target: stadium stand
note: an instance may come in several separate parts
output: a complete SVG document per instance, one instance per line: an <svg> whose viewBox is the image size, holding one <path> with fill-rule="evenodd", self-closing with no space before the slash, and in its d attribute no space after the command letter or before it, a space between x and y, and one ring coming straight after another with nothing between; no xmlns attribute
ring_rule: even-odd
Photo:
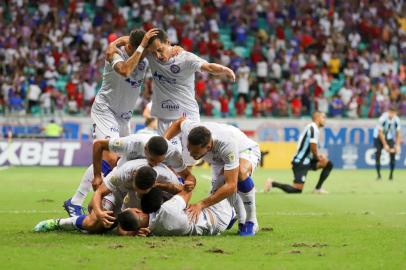
<svg viewBox="0 0 406 270"><path fill-rule="evenodd" d="M196 79L196 96L203 115L217 117L257 117L261 116L290 117L308 116L316 109L326 112L333 117L366 118L377 117L392 104L398 105L400 116L406 116L406 11L402 1L245 1L171 0L111 1L107 0L85 1L25 1L11 0L0 3L0 78L0 113L7 116L32 114L40 116L87 115L101 81L101 74L104 62L104 51L109 41L128 32L132 28L141 27L147 30L153 26L161 27L167 30L171 42L192 51L209 60L231 67L239 75L234 85L202 73ZM148 75L137 113L141 112L149 99L152 79Z"/></svg>

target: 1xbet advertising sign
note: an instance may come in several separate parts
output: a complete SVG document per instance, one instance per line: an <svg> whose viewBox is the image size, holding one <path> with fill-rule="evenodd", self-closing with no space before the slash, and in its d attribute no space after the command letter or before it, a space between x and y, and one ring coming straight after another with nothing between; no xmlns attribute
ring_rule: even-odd
<svg viewBox="0 0 406 270"><path fill-rule="evenodd" d="M49 140L14 140L10 142L0 142L0 166L4 166L8 165L15 166L87 166L91 164L92 142L88 141L71 141Z"/></svg>

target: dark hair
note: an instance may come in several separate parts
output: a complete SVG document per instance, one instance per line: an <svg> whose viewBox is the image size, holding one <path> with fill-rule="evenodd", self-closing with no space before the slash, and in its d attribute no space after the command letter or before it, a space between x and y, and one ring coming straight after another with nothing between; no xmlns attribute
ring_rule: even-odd
<svg viewBox="0 0 406 270"><path fill-rule="evenodd" d="M157 119L153 117L148 117L147 119L146 117L145 124L146 128L148 126Z"/></svg>
<svg viewBox="0 0 406 270"><path fill-rule="evenodd" d="M390 104L389 111L396 112L398 111L398 109L396 105L394 104L392 104L391 106Z"/></svg>
<svg viewBox="0 0 406 270"><path fill-rule="evenodd" d="M168 149L168 144L166 140L166 139L161 136L152 136L154 137L150 138L146 145L147 148L149 153L153 155L160 155L158 156L164 155L167 153Z"/></svg>
<svg viewBox="0 0 406 270"><path fill-rule="evenodd" d="M163 43L167 42L168 38L167 34L164 30L160 29L158 29L157 35L154 36L149 39L148 45L152 44L154 40L158 39L159 40Z"/></svg>
<svg viewBox="0 0 406 270"><path fill-rule="evenodd" d="M163 199L163 195L162 191L158 188L154 187L147 193L141 196L141 209L144 213L149 214L155 212L159 210L164 200Z"/></svg>
<svg viewBox="0 0 406 270"><path fill-rule="evenodd" d="M130 231L135 231L139 229L140 227L140 221L132 211L128 209L126 209L118 215L118 222L120 226L123 230Z"/></svg>
<svg viewBox="0 0 406 270"><path fill-rule="evenodd" d="M211 139L211 133L206 127L202 126L198 126L198 127L193 128L190 132L188 136L188 141L191 145L195 146L199 146L203 147L208 145Z"/></svg>
<svg viewBox="0 0 406 270"><path fill-rule="evenodd" d="M131 46L132 45L135 49L141 44L143 37L144 39L145 31L140 29L135 29L130 32L129 42Z"/></svg>
<svg viewBox="0 0 406 270"><path fill-rule="evenodd" d="M156 180L157 174L155 170L152 167L148 166L143 166L137 170L134 176L134 178L135 186L140 189L145 190L151 188L154 184Z"/></svg>

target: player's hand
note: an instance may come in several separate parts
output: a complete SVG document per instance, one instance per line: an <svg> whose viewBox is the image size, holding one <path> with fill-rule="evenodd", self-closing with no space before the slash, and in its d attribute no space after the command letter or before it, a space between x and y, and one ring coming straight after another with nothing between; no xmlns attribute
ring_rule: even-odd
<svg viewBox="0 0 406 270"><path fill-rule="evenodd" d="M94 178L92 181L92 186L94 191L96 191L98 187L102 184L102 178L99 176L95 177Z"/></svg>
<svg viewBox="0 0 406 270"><path fill-rule="evenodd" d="M98 218L102 223L105 228L110 228L114 223L116 219L113 214L113 211L101 211L97 216Z"/></svg>
<svg viewBox="0 0 406 270"><path fill-rule="evenodd" d="M150 235L151 234L151 230L147 227L145 228L141 228L138 230L136 235L138 236L145 237Z"/></svg>
<svg viewBox="0 0 406 270"><path fill-rule="evenodd" d="M386 145L388 144L384 145L384 150L389 153L390 153L390 149L388 145Z"/></svg>
<svg viewBox="0 0 406 270"><path fill-rule="evenodd" d="M187 180L185 180L183 188L185 191L189 192L193 191L194 187L195 189L195 184L197 184L193 181Z"/></svg>
<svg viewBox="0 0 406 270"><path fill-rule="evenodd" d="M185 50L181 47L176 45L172 47L172 57L176 56L183 52Z"/></svg>
<svg viewBox="0 0 406 270"><path fill-rule="evenodd" d="M200 214L202 210L202 205L199 203L195 203L197 204L189 205L189 206L186 210L189 218L192 222L196 223Z"/></svg>
<svg viewBox="0 0 406 270"><path fill-rule="evenodd" d="M225 75L230 81L235 82L236 78L234 71L227 67L224 67L224 73Z"/></svg>
<svg viewBox="0 0 406 270"><path fill-rule="evenodd" d="M400 153L401 150L400 145L396 145L395 150L396 153Z"/></svg>
<svg viewBox="0 0 406 270"><path fill-rule="evenodd" d="M119 54L120 52L118 48L113 44L109 44L106 51L106 60L109 62L111 62L113 59L114 54Z"/></svg>
<svg viewBox="0 0 406 270"><path fill-rule="evenodd" d="M158 29L156 28L152 28L154 29L151 29L147 32L146 32L140 45L145 48L147 48L149 44L148 43L150 39L151 38L157 35L158 33Z"/></svg>

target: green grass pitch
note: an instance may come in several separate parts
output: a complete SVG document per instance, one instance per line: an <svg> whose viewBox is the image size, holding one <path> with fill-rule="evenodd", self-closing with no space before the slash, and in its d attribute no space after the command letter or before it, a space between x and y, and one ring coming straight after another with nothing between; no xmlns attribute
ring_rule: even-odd
<svg viewBox="0 0 406 270"><path fill-rule="evenodd" d="M254 176L257 187L257 210L261 231L253 238L242 238L236 235L236 228L219 237L166 237L126 238L113 235L86 235L76 232L32 233L33 226L40 220L67 216L61 206L64 200L71 196L79 182L83 168L50 168L28 167L24 168L10 168L0 171L0 255L1 269L186 269L365 269L406 269L406 170L395 171L395 182L386 181L387 171L383 174L385 180L376 181L374 170L334 170L325 184L329 195L316 195L311 193L319 173L310 173L303 195L288 195L276 190L266 194L261 192L265 179L270 175L283 182L290 183L292 178L290 170L272 170L258 169ZM193 200L201 198L208 193L210 171L195 168L198 184Z"/></svg>

